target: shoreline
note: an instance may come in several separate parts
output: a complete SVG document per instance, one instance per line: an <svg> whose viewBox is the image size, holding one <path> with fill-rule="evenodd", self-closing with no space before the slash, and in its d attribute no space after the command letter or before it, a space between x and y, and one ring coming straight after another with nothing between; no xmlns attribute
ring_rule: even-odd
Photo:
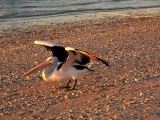
<svg viewBox="0 0 160 120"><path fill-rule="evenodd" d="M17 29L19 30L28 29L28 28L40 25L47 25L63 23L73 22L77 22L85 20L85 21L90 20L108 19L112 18L113 17L121 18L125 17L129 17L133 18L137 17L151 17L149 18L155 17L159 18L160 16L160 10L156 8L152 9L142 9L132 10L111 12L107 12L89 13L85 13L74 15L61 16L57 16L51 17L53 16L40 17L36 17L28 18L14 19L10 21L5 21L0 23L0 35L4 33L5 31L9 31Z"/></svg>

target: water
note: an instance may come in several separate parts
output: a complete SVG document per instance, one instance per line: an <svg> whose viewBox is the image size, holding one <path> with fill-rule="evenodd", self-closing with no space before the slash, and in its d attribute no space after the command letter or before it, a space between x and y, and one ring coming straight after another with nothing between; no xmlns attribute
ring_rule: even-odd
<svg viewBox="0 0 160 120"><path fill-rule="evenodd" d="M160 0L0 0L0 22L3 22L15 19L20 19L22 18L29 19L37 17L44 17L53 16L51 17L61 16L74 15L84 13L89 13L115 11L119 11L135 9L139 9L156 8L160 8Z"/></svg>

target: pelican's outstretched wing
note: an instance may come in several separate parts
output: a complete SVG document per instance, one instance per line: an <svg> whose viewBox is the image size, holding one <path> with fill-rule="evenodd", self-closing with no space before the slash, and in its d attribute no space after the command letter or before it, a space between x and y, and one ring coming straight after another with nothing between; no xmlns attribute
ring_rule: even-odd
<svg viewBox="0 0 160 120"><path fill-rule="evenodd" d="M53 43L54 42L44 41L34 41L35 44L37 44L47 47L59 46Z"/></svg>
<svg viewBox="0 0 160 120"><path fill-rule="evenodd" d="M85 51L79 50L80 49L75 49L70 47L66 47L65 49L68 53L69 54L67 59L68 61L72 61L73 64L74 62L80 64L80 65L84 65L90 62L90 59L97 60L95 61L100 61L107 66L109 66L109 64L107 62L100 58L92 54Z"/></svg>
<svg viewBox="0 0 160 120"><path fill-rule="evenodd" d="M90 62L90 59L93 59L101 62L107 66L109 66L109 64L107 62L100 58L90 53L77 49L69 47L63 48L65 47L59 46L51 42L45 41L36 41L33 43L38 44L44 46L49 50L51 50L53 54L53 56L57 57L59 62L65 62L65 64L77 64L84 65Z"/></svg>

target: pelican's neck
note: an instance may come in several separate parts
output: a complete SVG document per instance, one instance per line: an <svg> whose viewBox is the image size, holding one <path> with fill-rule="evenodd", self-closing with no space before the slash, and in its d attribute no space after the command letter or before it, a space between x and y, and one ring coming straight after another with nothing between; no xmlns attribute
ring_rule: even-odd
<svg viewBox="0 0 160 120"><path fill-rule="evenodd" d="M53 75L58 65L58 60L54 59L53 60L53 66L51 66L47 68L42 71L42 76L45 81L48 81L49 79L52 75L52 73Z"/></svg>

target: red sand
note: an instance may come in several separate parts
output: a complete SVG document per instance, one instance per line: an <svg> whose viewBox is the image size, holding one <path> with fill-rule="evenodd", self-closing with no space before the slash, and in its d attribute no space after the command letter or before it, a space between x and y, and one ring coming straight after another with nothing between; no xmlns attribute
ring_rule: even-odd
<svg viewBox="0 0 160 120"><path fill-rule="evenodd" d="M160 42L160 18L127 18L129 17L121 18L114 17L111 19L90 20L75 22L36 26L32 28L24 30L15 30L10 32L6 32L0 39L1 42L0 47L0 62L1 60L0 73L0 119L4 120L23 119L37 119L41 120L45 119L49 120L54 119L92 119L96 120L101 119L130 119L143 119L156 120L160 119L160 71L159 56L160 48L159 50ZM65 46L72 46L87 51L105 59L110 63L111 67L109 69L103 65L93 61L94 63L93 68L96 72L86 74L78 79L77 90L69 91L59 88L64 85L65 85L67 81L62 82L62 86L57 83L45 83L41 77L40 72L34 75L24 78L19 77L29 69L44 60L51 55L50 52L46 52L45 48L33 44L34 40L40 40L44 38L49 41Z"/></svg>

